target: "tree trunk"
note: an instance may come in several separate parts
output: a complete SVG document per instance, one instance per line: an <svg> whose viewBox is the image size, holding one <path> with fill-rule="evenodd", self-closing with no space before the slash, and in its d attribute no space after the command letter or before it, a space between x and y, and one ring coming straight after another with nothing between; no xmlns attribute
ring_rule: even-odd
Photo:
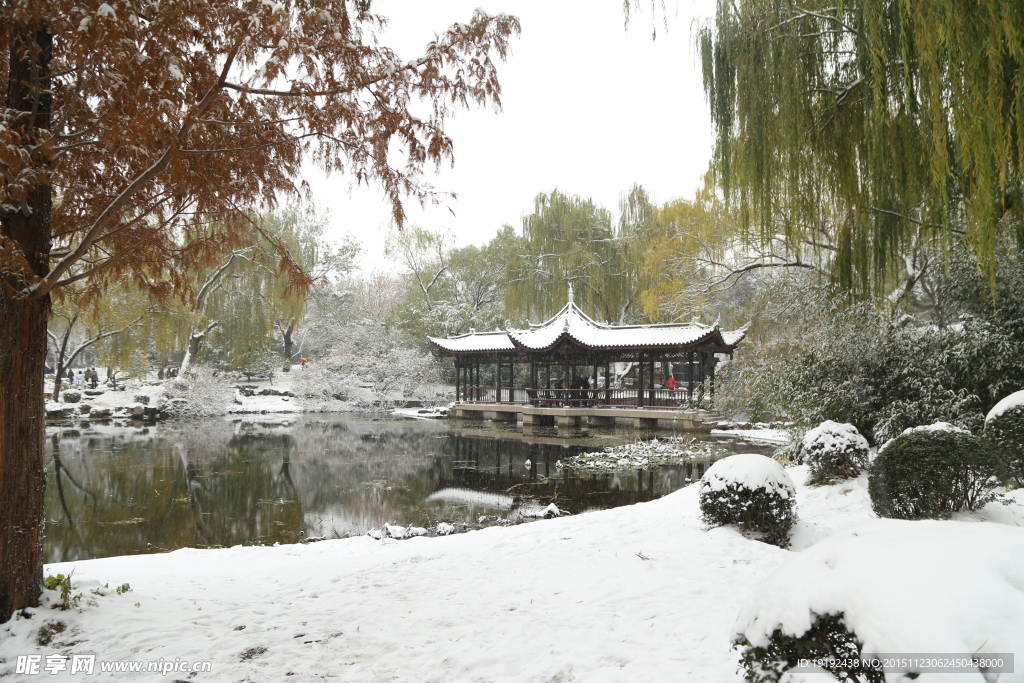
<svg viewBox="0 0 1024 683"><path fill-rule="evenodd" d="M54 387L51 398L55 402L59 401L60 393L64 374L66 373L66 369L62 360L55 365L55 370L54 375L55 379L54 383Z"/></svg>
<svg viewBox="0 0 1024 683"><path fill-rule="evenodd" d="M293 359L293 341L292 336L294 328L294 322L290 322L287 327L283 329L282 336L284 349L284 355L290 366Z"/></svg>
<svg viewBox="0 0 1024 683"><path fill-rule="evenodd" d="M192 328L188 340L186 353L179 368L178 375L180 376L185 374L198 354L200 349L201 344L205 334L199 331L195 328Z"/></svg>
<svg viewBox="0 0 1024 683"><path fill-rule="evenodd" d="M49 271L51 189L46 184L31 188L19 210L0 213L0 228L3 238L19 248L26 259L23 265L8 260L0 287L0 374L5 388L0 394L0 623L7 621L15 611L38 604L42 574L42 545L45 479L44 454L44 374L47 340L46 328L50 304L49 296L33 299L24 294L26 287ZM8 28L12 33L6 106L16 114L12 124L28 149L39 141L39 129L49 129L50 100L48 71L53 39L47 31L20 22ZM32 164L45 165L37 156Z"/></svg>

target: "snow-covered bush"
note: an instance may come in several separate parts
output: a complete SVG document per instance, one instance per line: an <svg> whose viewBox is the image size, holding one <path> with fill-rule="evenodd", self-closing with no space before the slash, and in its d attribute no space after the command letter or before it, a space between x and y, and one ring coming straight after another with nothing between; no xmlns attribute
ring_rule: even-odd
<svg viewBox="0 0 1024 683"><path fill-rule="evenodd" d="M81 400L82 392L76 389L66 389L61 395L63 402L68 403L77 403Z"/></svg>
<svg viewBox="0 0 1024 683"><path fill-rule="evenodd" d="M986 417L983 436L1000 455L1006 468L1007 475L1014 478L1019 486L1024 486L1024 391L1018 391L1007 396L994 406Z"/></svg>
<svg viewBox="0 0 1024 683"><path fill-rule="evenodd" d="M791 528L796 520L795 487L791 479L781 465L770 458L757 454L737 454L715 462L705 473L700 483L699 502L703 522L710 526L736 525L742 532L767 543L787 547Z"/></svg>
<svg viewBox="0 0 1024 683"><path fill-rule="evenodd" d="M802 441L802 453L804 462L809 466L810 473L808 483L814 485L829 484L856 477L867 467L869 446L867 441L853 425L826 420L806 433Z"/></svg>
<svg viewBox="0 0 1024 683"><path fill-rule="evenodd" d="M947 421L977 432L988 408L1009 392L1024 386L1024 365L1018 361L1024 354L1024 326L974 318L943 326L920 323L874 301L848 307L836 302L824 306L802 330L794 349L793 340L784 334L778 348L770 346L753 354L750 350L733 367L735 373L723 379L723 391L716 393L716 399L727 411L751 413L754 420L780 415L810 427L828 419L853 424L870 442L881 443L916 425Z"/></svg>
<svg viewBox="0 0 1024 683"><path fill-rule="evenodd" d="M857 678L844 677L840 669L830 677L819 668L805 677L793 671L799 658L812 659L819 655L859 655L867 659L883 653L973 653L982 658L987 653L1014 652L1024 640L1024 529L1005 524L940 521L909 521L882 519L863 523L829 537L791 557L775 569L746 602L735 626L735 643L742 651L740 663L747 681L762 683L784 681L885 681L877 670L859 669ZM890 681L918 678L913 663L886 668ZM950 678L960 681L996 680L977 671Z"/></svg>
<svg viewBox="0 0 1024 683"><path fill-rule="evenodd" d="M354 324L345 329L346 337L334 346L328 355L311 361L295 381L303 395L311 400L306 404L329 409L334 401L349 402L363 409L380 410L391 410L395 405L408 400L417 400L425 404L435 398L430 390L438 383L437 366L429 356L399 344L385 328L372 324Z"/></svg>
<svg viewBox="0 0 1024 683"><path fill-rule="evenodd" d="M960 510L976 510L994 499L993 487L997 484L1001 468L999 455L981 439L962 429L942 422L910 429L884 445L870 467L869 490L873 509L879 516L900 519L942 518Z"/></svg>
<svg viewBox="0 0 1024 683"><path fill-rule="evenodd" d="M164 383L164 391L160 407L163 412L178 418L196 418L223 414L231 403L234 395L234 388L224 375L210 368L201 366L192 366L188 372Z"/></svg>
<svg viewBox="0 0 1024 683"><path fill-rule="evenodd" d="M860 681L864 683L885 683L884 671L877 667L851 666L853 660L860 660L863 654L863 645L846 626L843 613L837 614L815 615L810 627L798 636L789 635L780 628L774 630L764 645L754 645L744 637L738 638L734 644L741 649L740 667L746 680L750 683L778 683L788 671L798 666L800 660L830 660L834 658L841 662L837 665L822 667L839 681Z"/></svg>

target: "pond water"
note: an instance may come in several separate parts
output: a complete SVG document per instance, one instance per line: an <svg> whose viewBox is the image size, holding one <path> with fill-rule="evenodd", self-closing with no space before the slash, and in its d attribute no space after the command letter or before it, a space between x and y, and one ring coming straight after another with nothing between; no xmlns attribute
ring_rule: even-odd
<svg viewBox="0 0 1024 683"><path fill-rule="evenodd" d="M573 514L649 500L670 493L702 474L705 464L608 473L578 472L557 467L558 461L581 452L635 440L633 432L609 428L574 438L560 438L541 429L526 437L512 427L463 426L457 421L405 420L336 414L297 417L280 423L208 421L187 424L126 427L87 425L48 429L49 450L44 561L53 562L172 550L183 547L225 547L240 544L292 543L311 538L337 538L364 533L385 523L431 527L442 521L477 525L482 518L514 521L530 518L552 502ZM724 439L722 445L731 451L766 452L770 449Z"/></svg>

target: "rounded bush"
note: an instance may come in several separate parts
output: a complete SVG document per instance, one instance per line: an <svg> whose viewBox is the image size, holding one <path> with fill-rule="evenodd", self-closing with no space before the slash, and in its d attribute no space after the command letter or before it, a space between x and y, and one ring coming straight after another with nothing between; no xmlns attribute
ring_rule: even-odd
<svg viewBox="0 0 1024 683"><path fill-rule="evenodd" d="M989 444L1000 456L1006 468L1006 474L1015 479L1019 486L1024 486L1024 390L1009 395L1000 401L988 414L986 418L983 436Z"/></svg>
<svg viewBox="0 0 1024 683"><path fill-rule="evenodd" d="M790 477L778 462L759 454L737 454L717 461L705 473L700 482L699 501L702 519L709 526L735 525L745 534L762 541L783 547L788 547L790 531L796 519L795 500L795 487Z"/></svg>
<svg viewBox="0 0 1024 683"><path fill-rule="evenodd" d="M82 396L81 390L73 389L67 389L62 392L61 397L64 403L77 403L81 400Z"/></svg>
<svg viewBox="0 0 1024 683"><path fill-rule="evenodd" d="M808 483L813 485L830 484L857 477L868 466L868 442L852 424L840 423L827 420L806 433L801 444L804 462L809 466L809 474Z"/></svg>
<svg viewBox="0 0 1024 683"><path fill-rule="evenodd" d="M873 666L857 666L854 662L861 661L863 645L854 633L846 627L843 613L823 615L817 615L809 629L798 637L790 636L777 629L772 634L767 645L762 647L753 645L742 637L733 644L741 650L740 666L745 680L751 683L777 683L785 677L788 671L798 666L800 660L831 660L835 664L825 668L837 681L862 681L866 683L885 683L885 674L880 668Z"/></svg>
<svg viewBox="0 0 1024 683"><path fill-rule="evenodd" d="M943 423L910 429L884 445L871 465L869 475L869 493L875 513L883 517L902 519L944 518L955 512L981 508L995 497L993 491L1002 468L999 455L982 440L966 431Z"/></svg>

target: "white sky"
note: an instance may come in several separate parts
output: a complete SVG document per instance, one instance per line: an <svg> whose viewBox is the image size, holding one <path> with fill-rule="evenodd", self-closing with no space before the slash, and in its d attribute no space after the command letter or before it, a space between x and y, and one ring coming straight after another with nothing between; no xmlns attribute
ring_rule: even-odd
<svg viewBox="0 0 1024 683"><path fill-rule="evenodd" d="M506 222L520 229L522 216L532 212L534 195L557 188L566 193L587 196L616 213L620 196L636 182L644 186L658 203L679 197L693 198L710 159L711 129L702 87L699 60L692 39L692 19L713 16L714 0L668 0L668 33L659 12L657 41L650 40L654 20L647 2L644 14L634 14L626 30L621 0L468 0L377 0L373 9L391 20L384 41L404 59L416 58L433 35L457 21L468 21L475 7L519 16L523 35L513 41L508 62L499 65L503 112L475 109L460 112L447 126L454 143L455 165L425 179L439 189L459 195L445 207L406 206L411 225L453 229L459 245L483 244ZM344 176L323 177L318 170L306 172L318 203L330 210L337 235L348 231L364 243L363 268L383 265L383 243L390 221L390 209L379 190L352 189Z"/></svg>

